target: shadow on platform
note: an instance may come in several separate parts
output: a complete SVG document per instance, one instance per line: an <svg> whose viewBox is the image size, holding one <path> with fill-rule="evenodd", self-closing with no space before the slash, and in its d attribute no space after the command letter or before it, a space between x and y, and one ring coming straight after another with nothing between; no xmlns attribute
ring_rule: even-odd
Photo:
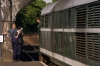
<svg viewBox="0 0 100 66"><path fill-rule="evenodd" d="M23 46L23 49L20 60L23 61L39 61L39 52L40 51L36 50L40 48L38 46L34 46L26 45L28 46Z"/></svg>

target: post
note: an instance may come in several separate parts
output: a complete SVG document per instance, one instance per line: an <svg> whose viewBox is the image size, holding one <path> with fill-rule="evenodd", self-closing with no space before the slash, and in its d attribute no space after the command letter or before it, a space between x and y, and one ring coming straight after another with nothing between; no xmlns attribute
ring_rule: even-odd
<svg viewBox="0 0 100 66"><path fill-rule="evenodd" d="M0 4L0 35L2 31L2 27L1 18L1 1ZM2 43L0 41L0 61L4 60L2 58Z"/></svg>
<svg viewBox="0 0 100 66"><path fill-rule="evenodd" d="M8 0L10 3L10 28L12 25L12 0Z"/></svg>

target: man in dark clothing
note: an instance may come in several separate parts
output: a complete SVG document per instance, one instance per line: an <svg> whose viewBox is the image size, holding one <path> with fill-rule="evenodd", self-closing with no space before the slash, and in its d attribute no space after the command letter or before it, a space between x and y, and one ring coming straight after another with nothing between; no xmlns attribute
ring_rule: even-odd
<svg viewBox="0 0 100 66"><path fill-rule="evenodd" d="M20 34L21 31L16 29L16 25L14 24L13 24L11 29L7 30L9 31L2 34L6 34L9 33L11 38L12 47L13 53L13 60L19 60L20 54L21 54L22 46L19 42L19 38Z"/></svg>
<svg viewBox="0 0 100 66"><path fill-rule="evenodd" d="M40 19L38 17L36 20L38 24L37 28L38 27L39 29L40 25Z"/></svg>
<svg viewBox="0 0 100 66"><path fill-rule="evenodd" d="M22 31L19 27L17 30L17 33L19 33L18 36L18 42L16 50L17 56L17 60L21 59L20 58L20 56L22 52L23 41L22 32Z"/></svg>

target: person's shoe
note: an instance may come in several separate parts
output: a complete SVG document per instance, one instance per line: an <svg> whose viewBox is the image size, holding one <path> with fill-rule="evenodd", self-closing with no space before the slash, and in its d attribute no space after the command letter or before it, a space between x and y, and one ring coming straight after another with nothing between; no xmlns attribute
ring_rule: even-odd
<svg viewBox="0 0 100 66"><path fill-rule="evenodd" d="M16 62L21 61L19 60L13 60Z"/></svg>
<svg viewBox="0 0 100 66"><path fill-rule="evenodd" d="M13 59L14 62L17 62L19 60Z"/></svg>

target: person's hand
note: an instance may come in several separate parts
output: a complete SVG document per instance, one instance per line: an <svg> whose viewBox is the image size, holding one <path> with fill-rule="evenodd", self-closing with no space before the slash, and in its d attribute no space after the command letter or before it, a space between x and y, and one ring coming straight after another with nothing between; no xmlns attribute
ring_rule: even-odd
<svg viewBox="0 0 100 66"><path fill-rule="evenodd" d="M3 34L7 34L7 32L3 32L5 33L0 33Z"/></svg>
<svg viewBox="0 0 100 66"><path fill-rule="evenodd" d="M21 30L17 30L18 36L20 34Z"/></svg>
<svg viewBox="0 0 100 66"><path fill-rule="evenodd" d="M15 36L15 38L18 38L18 36Z"/></svg>
<svg viewBox="0 0 100 66"><path fill-rule="evenodd" d="M14 37L17 38L18 38L19 34L20 34L21 30L17 30L18 35Z"/></svg>

